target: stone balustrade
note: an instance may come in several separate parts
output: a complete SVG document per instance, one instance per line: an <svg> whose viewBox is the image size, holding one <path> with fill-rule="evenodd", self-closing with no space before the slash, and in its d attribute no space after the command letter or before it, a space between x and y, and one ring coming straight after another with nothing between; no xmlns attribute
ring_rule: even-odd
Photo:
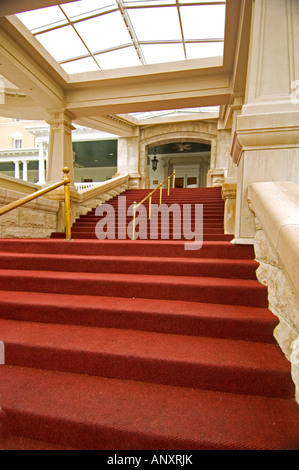
<svg viewBox="0 0 299 470"><path fill-rule="evenodd" d="M269 309L279 318L279 323L275 330L274 335L282 350L291 363L292 376L296 387L296 398L299 404L299 186L292 182L253 183L248 190L248 200L250 209L254 213L256 231L254 244L256 260L261 264L257 270L257 277L260 283L268 286Z"/></svg>
<svg viewBox="0 0 299 470"><path fill-rule="evenodd" d="M0 238L46 238L50 237L51 233L56 230L57 224L57 216L59 208L59 202L49 200L45 197L41 197L5 214L0 217ZM0 208L8 204L24 197L25 193L5 188L0 188Z"/></svg>

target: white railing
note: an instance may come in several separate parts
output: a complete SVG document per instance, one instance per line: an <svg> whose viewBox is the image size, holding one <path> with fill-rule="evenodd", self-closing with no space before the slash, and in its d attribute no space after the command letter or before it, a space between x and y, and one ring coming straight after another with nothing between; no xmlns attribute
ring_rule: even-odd
<svg viewBox="0 0 299 470"><path fill-rule="evenodd" d="M77 190L80 191L96 186L102 185L104 183L102 182L75 182L74 184Z"/></svg>

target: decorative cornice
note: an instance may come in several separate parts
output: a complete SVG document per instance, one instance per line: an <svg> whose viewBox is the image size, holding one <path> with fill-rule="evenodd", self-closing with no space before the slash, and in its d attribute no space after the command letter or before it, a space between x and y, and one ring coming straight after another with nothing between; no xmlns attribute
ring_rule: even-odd
<svg viewBox="0 0 299 470"><path fill-rule="evenodd" d="M129 127L134 129L137 126L133 123L123 119L116 115L106 115L106 118L113 121L121 123L121 124Z"/></svg>
<svg viewBox="0 0 299 470"><path fill-rule="evenodd" d="M0 150L0 158L9 158L10 160L25 157L31 156L38 157L38 152L39 154L38 148L33 148L29 149L12 149Z"/></svg>

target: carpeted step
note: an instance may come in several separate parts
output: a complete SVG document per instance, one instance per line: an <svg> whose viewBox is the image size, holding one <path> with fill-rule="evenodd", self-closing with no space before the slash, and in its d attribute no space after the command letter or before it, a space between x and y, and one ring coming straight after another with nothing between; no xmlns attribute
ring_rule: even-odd
<svg viewBox="0 0 299 470"><path fill-rule="evenodd" d="M78 449L139 450L179 450L183 449L210 450L297 450L299 429L298 405L290 400L228 393L98 377L54 371L48 371L4 365L0 369L0 391L2 399L2 407L5 414L5 428L8 435L21 435L26 438L43 440L54 444L73 447Z"/></svg>
<svg viewBox="0 0 299 470"><path fill-rule="evenodd" d="M80 229L85 230L95 229L95 223L93 222L86 221L82 222L77 222L73 225L72 230L73 231L82 230ZM223 228L219 227L203 227L203 233L206 234L212 234L223 235ZM116 233L118 233L118 229L125 230L125 225L119 224L115 224L115 229Z"/></svg>
<svg viewBox="0 0 299 470"><path fill-rule="evenodd" d="M71 237L74 239L99 239L96 235L95 231L75 231L71 230ZM232 241L233 236L229 235L211 234L207 233L202 236L203 241ZM65 239L66 237L65 232L57 232L51 236L54 239ZM159 238L167 240L177 239L171 235L167 234ZM113 233L110 235L106 235L104 239L110 239L114 240L118 236ZM126 240L132 239L132 236L126 235ZM135 238L138 242L138 237L136 232ZM150 239L149 235L146 239ZM124 239L124 237L121 238ZM184 237L180 238L181 239Z"/></svg>
<svg viewBox="0 0 299 470"><path fill-rule="evenodd" d="M253 260L226 260L202 258L191 259L166 257L162 258L151 257L123 256L93 256L42 254L24 253L12 253L0 252L0 269L58 271L75 272L116 273L162 275L169 275L192 276L219 277L219 268L221 265L221 276L226 278L251 279L256 279L255 272L259 265Z"/></svg>
<svg viewBox="0 0 299 470"><path fill-rule="evenodd" d="M142 274L93 273L48 271L6 270L0 269L0 284L2 290L10 290L72 294L75 292L81 295L100 295L122 297L180 300L208 303L216 303L236 305L244 305L258 307L267 307L267 288L255 280L237 279L228 279L216 277L168 276L162 275L158 276Z"/></svg>
<svg viewBox="0 0 299 470"><path fill-rule="evenodd" d="M216 211L216 210L203 211L203 220L207 219L215 218L223 221L223 208L220 209ZM88 213L79 217L79 220L92 219L97 219L101 217L102 216L95 212L88 212ZM114 209L115 216L116 215L120 214L122 216L126 215L128 219L132 220L133 215L128 213L127 209L122 210L124 211L119 211L117 206ZM187 212L192 214L191 215L195 214L195 209L191 207L191 210ZM176 211L172 211L168 210L167 212L171 217L173 213L174 212ZM112 203L111 206L113 207Z"/></svg>
<svg viewBox="0 0 299 470"><path fill-rule="evenodd" d="M106 328L120 328L163 333L213 337L270 343L276 343L272 333L278 323L278 319L267 309L263 308L183 301L129 298L98 296L44 293L40 292L0 291L1 317L6 319L24 321L92 326Z"/></svg>
<svg viewBox="0 0 299 470"><path fill-rule="evenodd" d="M12 451L19 450L17 451L24 450L28 451L33 450L76 450L68 446L62 446L43 441L35 439L25 438L21 436L11 435L6 435L4 438L0 439L0 450L7 450Z"/></svg>
<svg viewBox="0 0 299 470"><path fill-rule="evenodd" d="M235 393L259 395L290 399L294 397L294 386L290 374L290 366L283 354L276 345L206 337L167 334L121 329L105 328L24 322L0 319L1 338L5 346L5 364L97 376L139 381Z"/></svg>
<svg viewBox="0 0 299 470"><path fill-rule="evenodd" d="M199 250L185 250L185 241L151 240L123 241L124 240L75 240L68 242L62 240L46 239L0 239L0 252L60 254L66 254L89 255L95 256L99 255L148 256L163 257L168 256L184 258L198 258L243 259L253 260L254 256L254 251L252 245L237 245L226 242L216 241L204 242L202 246Z"/></svg>

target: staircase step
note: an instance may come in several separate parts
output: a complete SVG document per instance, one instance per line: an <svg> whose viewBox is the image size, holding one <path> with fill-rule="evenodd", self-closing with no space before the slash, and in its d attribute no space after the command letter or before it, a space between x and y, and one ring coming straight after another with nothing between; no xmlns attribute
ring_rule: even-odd
<svg viewBox="0 0 299 470"><path fill-rule="evenodd" d="M105 377L156 383L160 384L246 394L269 396L289 399L294 396L294 386L290 374L290 367L283 354L275 345L215 338L175 335L120 329L23 322L0 319L1 338L5 346L5 363L11 365L84 374Z"/></svg>
<svg viewBox="0 0 299 470"><path fill-rule="evenodd" d="M101 255L149 256L162 257L168 256L186 258L206 258L245 259L252 260L254 257L253 245L237 245L229 243L225 241L208 241L203 243L202 247L198 250L186 250L185 241L153 240L138 240L134 241L130 240L75 240L68 242L62 240L46 239L0 239L0 252L64 254L90 255L94 256Z"/></svg>
<svg viewBox="0 0 299 470"><path fill-rule="evenodd" d="M172 334L213 337L272 343L276 343L272 332L279 321L268 309L264 308L184 301L176 300L124 298L120 297L92 296L69 294L59 294L36 292L8 291L0 291L1 318L13 320L91 326L106 328L121 328Z"/></svg>
<svg viewBox="0 0 299 470"><path fill-rule="evenodd" d="M228 260L197 258L195 259L164 257L165 258L128 256L91 256L69 255L42 254L12 253L0 252L0 269L40 270L73 272L116 273L162 275L175 275L179 272L181 276L194 276L219 277L219 268L221 265L221 276L227 278L252 279L256 279L255 272L259 265L258 263L252 260Z"/></svg>
<svg viewBox="0 0 299 470"><path fill-rule="evenodd" d="M95 230L96 223L92 221L86 221L82 222L75 222L72 228L72 231L83 230L81 231L90 230ZM203 233L206 234L212 234L223 235L223 228L207 227L203 226ZM121 224L115 224L115 230L117 234L118 230L118 229L125 230L126 230L126 226Z"/></svg>
<svg viewBox="0 0 299 470"><path fill-rule="evenodd" d="M72 294L75 292L81 295L102 295L109 296L194 301L208 303L215 303L261 307L267 307L267 288L260 284L256 280L230 279L211 277L173 276L154 276L142 274L89 273L73 272L66 273L58 271L25 271L0 269L0 276L1 290L10 290Z"/></svg>
<svg viewBox="0 0 299 470"><path fill-rule="evenodd" d="M24 438L23 436L10 435L6 435L4 438L0 439L0 450L27 450L25 451L32 450L76 450L68 446L62 446L55 444L35 439L28 438Z"/></svg>
<svg viewBox="0 0 299 470"><path fill-rule="evenodd" d="M97 239L95 232L85 231L75 231L71 230L71 237L74 239ZM203 235L203 241L228 241L232 240L233 236L229 235L211 234L208 233ZM55 239L65 239L66 237L65 232L58 232L54 234L53 233L52 238ZM170 240L175 239L172 235L168 234L160 237L160 239ZM109 236L108 234L106 237L113 240L117 237L114 233ZM129 240L132 238L127 234L125 239ZM135 238L137 242L138 240L137 232ZM146 238L150 240L150 235ZM183 237L179 238L182 239Z"/></svg>
<svg viewBox="0 0 299 470"><path fill-rule="evenodd" d="M26 438L43 440L58 445L68 446L84 450L129 450L179 450L183 449L210 450L280 450L298 450L298 405L290 400L228 393L98 377L55 371L49 371L4 365L0 369L0 390L2 401L2 408L5 414L4 425L7 434L21 435Z"/></svg>

